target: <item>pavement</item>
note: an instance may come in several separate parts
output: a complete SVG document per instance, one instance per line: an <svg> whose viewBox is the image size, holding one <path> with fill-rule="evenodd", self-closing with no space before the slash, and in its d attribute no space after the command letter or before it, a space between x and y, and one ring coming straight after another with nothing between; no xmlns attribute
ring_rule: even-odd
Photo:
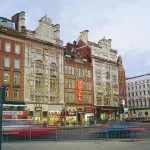
<svg viewBox="0 0 150 150"><path fill-rule="evenodd" d="M111 141L105 142L101 141L91 142L93 141L82 142L76 141L74 142L30 142L20 143L22 142L16 143L18 142L10 143L3 143L2 148L2 150L51 150L88 150L121 150L149 150L150 148L150 141L144 141L126 142L119 142Z"/></svg>

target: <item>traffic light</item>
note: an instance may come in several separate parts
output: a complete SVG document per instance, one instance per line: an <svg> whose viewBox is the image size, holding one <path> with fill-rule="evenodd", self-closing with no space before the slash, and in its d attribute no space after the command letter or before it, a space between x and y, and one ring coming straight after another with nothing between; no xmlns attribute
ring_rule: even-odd
<svg viewBox="0 0 150 150"><path fill-rule="evenodd" d="M5 101L6 95L6 88L3 84L0 88L1 92L0 90L0 99L3 103Z"/></svg>
<svg viewBox="0 0 150 150"><path fill-rule="evenodd" d="M120 103L120 108L119 106L120 114L122 114L124 113L124 105Z"/></svg>

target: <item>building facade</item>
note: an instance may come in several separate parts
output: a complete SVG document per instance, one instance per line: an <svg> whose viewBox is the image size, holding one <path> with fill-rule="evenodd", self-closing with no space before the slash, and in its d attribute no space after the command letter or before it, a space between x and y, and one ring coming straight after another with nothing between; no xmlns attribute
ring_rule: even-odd
<svg viewBox="0 0 150 150"><path fill-rule="evenodd" d="M141 117L150 116L150 74L144 74L146 75L137 76L129 78L126 79L126 83L127 99L127 103L129 110L129 117ZM147 116L146 113L146 112L148 112Z"/></svg>
<svg viewBox="0 0 150 150"><path fill-rule="evenodd" d="M124 68L122 63L122 59L121 56L119 56L117 61L118 63L118 74L119 88L119 100L123 102L124 106L127 106L126 95L126 77Z"/></svg>
<svg viewBox="0 0 150 150"><path fill-rule="evenodd" d="M24 42L25 37L23 33L22 32L18 32L15 28L15 23L12 21L6 18L0 17L0 85L5 85L6 87L6 101L3 103L10 104L24 104L24 50L25 46Z"/></svg>
<svg viewBox="0 0 150 150"><path fill-rule="evenodd" d="M62 106L64 102L64 83L63 60L63 43L60 39L60 24L53 25L51 19L46 16L42 17L39 21L38 27L33 31L25 29L25 13L23 12L15 15L12 18L17 25L19 31L21 29L26 33L25 48L25 52L24 75L24 100L27 105L29 113L30 118L39 121L48 121L48 123L52 125L56 123L60 122Z"/></svg>
<svg viewBox="0 0 150 150"><path fill-rule="evenodd" d="M95 121L104 120L108 118L111 119L116 119L118 110L119 95L118 86L118 70L117 55L117 51L112 49L111 46L111 39L105 39L105 36L103 39L99 40L98 44L93 42L88 41L88 31L86 30L82 32L81 33L77 41L81 40L87 45L90 47L91 51L91 56L93 68L93 79L94 87L93 85L94 92L94 96L95 116Z"/></svg>
<svg viewBox="0 0 150 150"><path fill-rule="evenodd" d="M65 106L65 110L67 110L66 117L66 123L69 124L91 124L94 116L94 112L93 89L93 80L92 63L90 57L91 52L89 47L87 46L82 46L85 44L81 41L78 41L78 43L74 42L73 44L68 43L64 54L64 68L65 78L64 76L65 81L64 88Z"/></svg>

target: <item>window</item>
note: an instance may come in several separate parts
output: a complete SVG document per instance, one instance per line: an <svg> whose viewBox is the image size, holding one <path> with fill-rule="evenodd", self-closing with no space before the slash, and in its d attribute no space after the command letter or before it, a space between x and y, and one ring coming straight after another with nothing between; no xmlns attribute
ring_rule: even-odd
<svg viewBox="0 0 150 150"><path fill-rule="evenodd" d="M97 105L102 105L102 102L101 97L97 96L96 98L97 102Z"/></svg>
<svg viewBox="0 0 150 150"><path fill-rule="evenodd" d="M139 89L141 89L141 85L139 85Z"/></svg>
<svg viewBox="0 0 150 150"><path fill-rule="evenodd" d="M6 42L5 45L5 50L6 52L10 52L11 48L11 43L10 42Z"/></svg>
<svg viewBox="0 0 150 150"><path fill-rule="evenodd" d="M68 88L74 88L75 87L74 84L75 81L71 79L65 79L65 87Z"/></svg>
<svg viewBox="0 0 150 150"><path fill-rule="evenodd" d="M15 67L13 68L18 69L20 68L20 60L16 60L15 58Z"/></svg>
<svg viewBox="0 0 150 150"><path fill-rule="evenodd" d="M130 91L130 87L128 87L128 91Z"/></svg>
<svg viewBox="0 0 150 150"><path fill-rule="evenodd" d="M96 81L100 81L101 79L101 72L98 72L97 70L96 75Z"/></svg>
<svg viewBox="0 0 150 150"><path fill-rule="evenodd" d="M91 95L89 94L85 94L83 95L84 103L86 103L90 104L91 102Z"/></svg>
<svg viewBox="0 0 150 150"><path fill-rule="evenodd" d="M56 101L56 97L52 96L50 96L50 102L55 103Z"/></svg>
<svg viewBox="0 0 150 150"><path fill-rule="evenodd" d="M50 81L50 88L56 88L57 82L56 83L56 78L51 78Z"/></svg>
<svg viewBox="0 0 150 150"><path fill-rule="evenodd" d="M132 89L133 91L133 86Z"/></svg>
<svg viewBox="0 0 150 150"><path fill-rule="evenodd" d="M81 68L77 68L76 73L76 75L81 76L82 75L81 72Z"/></svg>
<svg viewBox="0 0 150 150"><path fill-rule="evenodd" d="M50 53L50 60L51 62L55 62L56 58L54 53Z"/></svg>
<svg viewBox="0 0 150 150"><path fill-rule="evenodd" d="M150 87L148 83L147 85L148 89Z"/></svg>
<svg viewBox="0 0 150 150"><path fill-rule="evenodd" d="M143 85L143 88L145 88L145 85Z"/></svg>
<svg viewBox="0 0 150 150"><path fill-rule="evenodd" d="M18 90L14 90L14 99L18 99L19 94Z"/></svg>
<svg viewBox="0 0 150 150"><path fill-rule="evenodd" d="M4 73L4 83L9 83L9 73Z"/></svg>
<svg viewBox="0 0 150 150"><path fill-rule="evenodd" d="M150 91L148 91L148 95L150 95Z"/></svg>
<svg viewBox="0 0 150 150"><path fill-rule="evenodd" d="M20 54L20 45L16 44L15 47L15 54Z"/></svg>
<svg viewBox="0 0 150 150"><path fill-rule="evenodd" d="M130 98L130 93L128 93L128 97Z"/></svg>
<svg viewBox="0 0 150 150"><path fill-rule="evenodd" d="M5 58L4 61L4 66L6 67L10 67L10 59L9 58Z"/></svg>
<svg viewBox="0 0 150 150"><path fill-rule="evenodd" d="M19 76L20 75L16 74L14 76L14 83L17 84L19 83Z"/></svg>
<svg viewBox="0 0 150 150"><path fill-rule="evenodd" d="M6 89L5 96L5 97L7 100L9 96L8 89Z"/></svg>
<svg viewBox="0 0 150 150"><path fill-rule="evenodd" d="M132 95L134 98L134 93L132 91Z"/></svg>
<svg viewBox="0 0 150 150"><path fill-rule="evenodd" d="M84 89L87 90L91 90L91 85L90 81L85 81L84 84Z"/></svg>
<svg viewBox="0 0 150 150"><path fill-rule="evenodd" d="M65 102L67 102L74 103L75 101L75 93L67 93L66 91L65 96Z"/></svg>
<svg viewBox="0 0 150 150"><path fill-rule="evenodd" d="M70 66L66 65L65 68L65 74L75 75L74 74L74 66Z"/></svg>
<svg viewBox="0 0 150 150"><path fill-rule="evenodd" d="M135 86L136 91L137 90L137 86Z"/></svg>
<svg viewBox="0 0 150 150"><path fill-rule="evenodd" d="M143 95L146 95L146 93L147 92L143 91Z"/></svg>

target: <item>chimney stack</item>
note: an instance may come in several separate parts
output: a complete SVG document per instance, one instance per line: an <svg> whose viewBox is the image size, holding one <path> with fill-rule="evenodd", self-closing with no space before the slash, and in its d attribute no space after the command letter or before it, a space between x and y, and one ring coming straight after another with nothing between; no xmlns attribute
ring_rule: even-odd
<svg viewBox="0 0 150 150"><path fill-rule="evenodd" d="M2 27L6 28L7 26L6 25L7 21L5 20L3 20L2 23Z"/></svg>

